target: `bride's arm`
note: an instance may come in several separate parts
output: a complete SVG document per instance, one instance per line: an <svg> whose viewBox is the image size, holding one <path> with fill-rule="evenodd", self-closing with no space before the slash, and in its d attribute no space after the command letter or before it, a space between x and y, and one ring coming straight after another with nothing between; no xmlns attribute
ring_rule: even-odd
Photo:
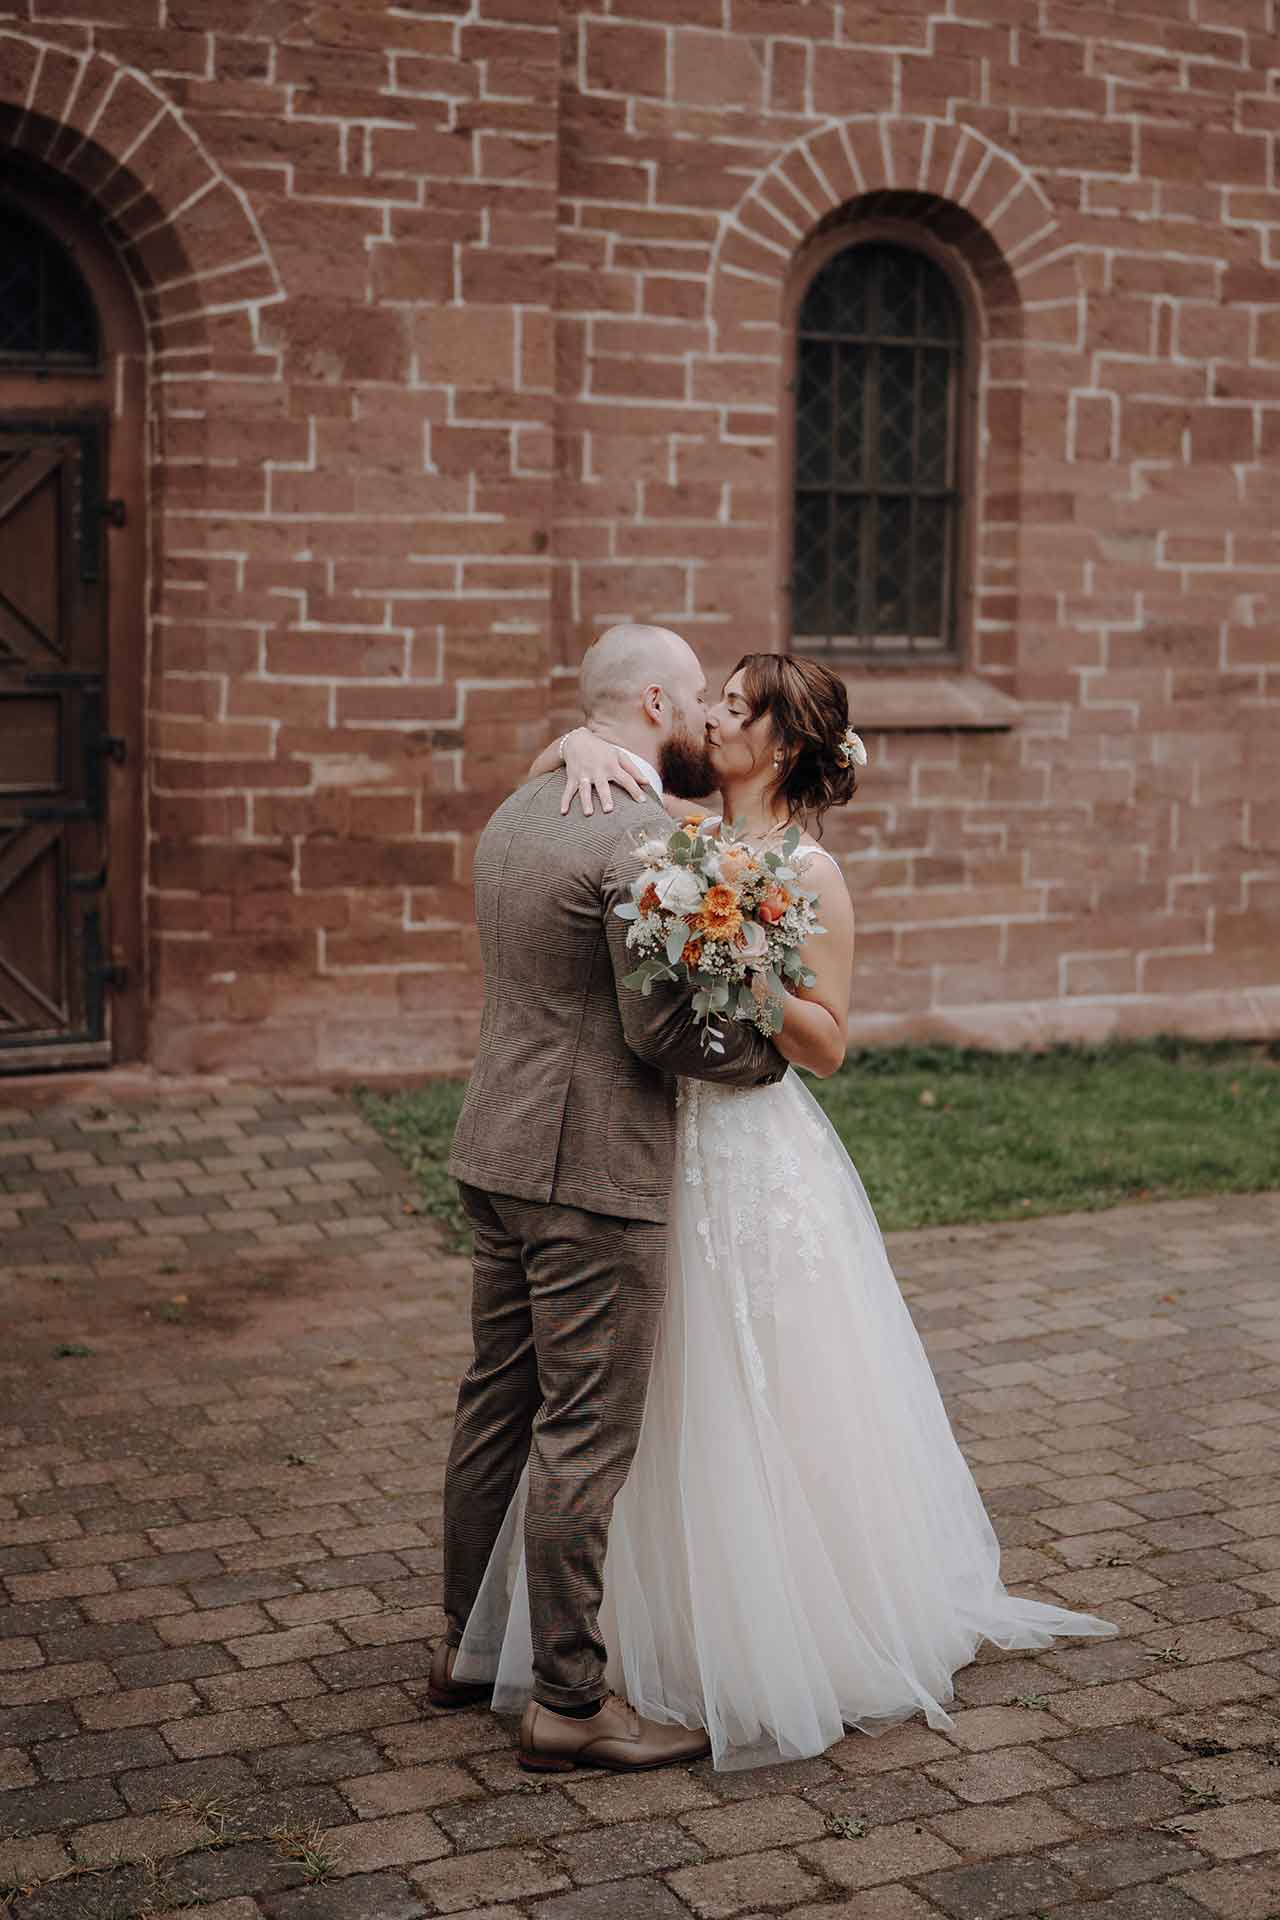
<svg viewBox="0 0 1280 1920"><path fill-rule="evenodd" d="M617 785L639 801L645 792L633 764L615 745L597 738L588 726L580 726L544 748L533 762L528 775L530 779L553 771L563 763L567 774L560 812L568 813L576 794L586 816L594 812L593 789L598 793L604 813L611 813L614 807L609 785Z"/></svg>
<svg viewBox="0 0 1280 1920"><path fill-rule="evenodd" d="M854 916L852 903L840 868L820 856L812 856L804 883L819 895L820 920L826 931L812 939L803 950L803 960L815 977L814 985L784 993L784 1027L773 1039L777 1049L792 1063L822 1077L829 1077L842 1066L847 1046L847 1029L852 987Z"/></svg>

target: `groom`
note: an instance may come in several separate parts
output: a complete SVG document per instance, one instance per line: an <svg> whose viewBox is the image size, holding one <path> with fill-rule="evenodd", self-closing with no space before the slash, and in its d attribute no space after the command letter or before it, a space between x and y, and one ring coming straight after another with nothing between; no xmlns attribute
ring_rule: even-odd
<svg viewBox="0 0 1280 1920"><path fill-rule="evenodd" d="M492 1688L454 1678L455 1655L525 1461L530 1469L524 1541L532 1624L534 1691L521 1726L518 1759L530 1771L566 1771L579 1764L629 1771L699 1758L710 1749L704 1732L648 1721L605 1689L606 1650L597 1624L612 1507L636 1450L665 1284L666 1220L673 1162L675 1076L684 1075L746 1088L780 1080L786 1062L750 1024L727 1023L723 1055L703 1053L687 988L657 986L647 998L620 983L632 964L615 906L630 898L639 830L666 836L673 824L659 801L665 785L682 797L714 787L705 747L705 676L691 648L669 629L628 625L608 629L585 655L579 690L589 726L630 755L645 786L640 801L618 791L613 813L561 813L561 775L533 779L498 807L477 845L475 880L486 994L478 1054L449 1163L474 1230L473 1361L461 1383L444 1497L445 1635L433 1657L428 1698L442 1708L487 1700Z"/></svg>

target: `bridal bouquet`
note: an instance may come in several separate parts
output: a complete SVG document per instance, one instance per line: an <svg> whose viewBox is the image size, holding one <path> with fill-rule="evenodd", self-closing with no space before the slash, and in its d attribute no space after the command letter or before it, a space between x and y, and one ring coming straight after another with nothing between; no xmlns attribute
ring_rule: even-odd
<svg viewBox="0 0 1280 1920"><path fill-rule="evenodd" d="M684 982L695 988L692 1005L705 1050L724 1052L718 1018L752 1021L766 1035L781 1030L784 992L787 986L810 986L815 979L799 955L809 937L824 930L817 921L817 895L802 885L804 856L797 860L799 829L790 828L777 850L757 850L723 824L711 833L690 820L664 839L647 837L637 849L646 866L632 886L632 899L614 909L629 924L626 941L640 960L623 984L648 995L655 981Z"/></svg>

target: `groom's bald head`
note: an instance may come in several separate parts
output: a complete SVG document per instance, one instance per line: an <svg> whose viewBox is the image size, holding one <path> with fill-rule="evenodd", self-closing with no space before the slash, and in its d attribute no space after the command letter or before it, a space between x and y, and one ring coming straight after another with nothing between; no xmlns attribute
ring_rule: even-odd
<svg viewBox="0 0 1280 1920"><path fill-rule="evenodd" d="M596 639L584 657L580 671L580 697L588 721L608 722L631 718L642 703L647 690L654 685L668 691L678 706L683 706L685 690L702 679L701 668L691 647L671 629L640 623L622 623L609 628Z"/></svg>
<svg viewBox="0 0 1280 1920"><path fill-rule="evenodd" d="M716 784L706 745L705 675L693 649L674 631L650 624L624 623L606 629L586 652L580 672L580 693L588 724L602 736L656 764L667 787L687 799L707 794Z"/></svg>

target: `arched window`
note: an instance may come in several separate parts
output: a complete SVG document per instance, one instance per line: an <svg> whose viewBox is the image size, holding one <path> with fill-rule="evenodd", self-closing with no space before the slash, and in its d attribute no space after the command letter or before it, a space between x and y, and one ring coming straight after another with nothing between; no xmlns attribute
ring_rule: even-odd
<svg viewBox="0 0 1280 1920"><path fill-rule="evenodd" d="M100 354L99 331L95 304L81 273L59 241L43 226L9 205L0 206L0 368L54 372L97 371Z"/></svg>
<svg viewBox="0 0 1280 1920"><path fill-rule="evenodd" d="M797 650L873 660L953 656L957 653L956 607L964 325L960 301L947 274L927 253L909 246L870 240L849 244L826 260L803 292L796 323L792 576L792 644Z"/></svg>

